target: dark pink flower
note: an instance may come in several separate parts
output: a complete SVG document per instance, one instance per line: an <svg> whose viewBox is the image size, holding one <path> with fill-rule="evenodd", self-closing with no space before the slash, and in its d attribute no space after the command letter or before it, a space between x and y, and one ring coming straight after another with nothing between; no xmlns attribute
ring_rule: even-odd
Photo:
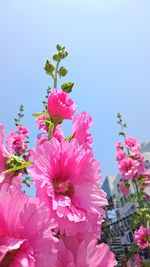
<svg viewBox="0 0 150 267"><path fill-rule="evenodd" d="M128 196L129 196L131 192L129 187L123 182L119 185L119 188L123 195Z"/></svg>
<svg viewBox="0 0 150 267"><path fill-rule="evenodd" d="M27 128L25 126L21 125L19 126L18 127L18 134L20 135L24 135L22 136L27 137L29 133Z"/></svg>
<svg viewBox="0 0 150 267"><path fill-rule="evenodd" d="M18 133L18 132L10 131L6 139L7 146L7 150L11 153L13 154L22 155L25 151L27 148L27 144L25 142L25 136L21 134Z"/></svg>
<svg viewBox="0 0 150 267"><path fill-rule="evenodd" d="M74 114L76 110L76 106L72 99L70 97L66 92L61 91L57 89L52 89L48 99L48 111L50 115L52 118L53 122L59 123L61 122L65 119L72 119L72 117Z"/></svg>
<svg viewBox="0 0 150 267"><path fill-rule="evenodd" d="M138 169L137 168L136 162L131 158L127 156L126 157L122 159L119 163L119 171L122 176L126 179L129 180L133 178L137 173Z"/></svg>
<svg viewBox="0 0 150 267"><path fill-rule="evenodd" d="M148 247L149 245L148 241L148 237L150 237L150 228L146 228L143 226L141 226L138 231L135 231L134 235L137 245L142 249L144 249Z"/></svg>
<svg viewBox="0 0 150 267"><path fill-rule="evenodd" d="M133 260L134 260L134 264L138 267L142 267L142 265L141 261L142 261L140 256L137 252L135 255L134 253Z"/></svg>
<svg viewBox="0 0 150 267"><path fill-rule="evenodd" d="M127 139L126 137L124 143L125 145L126 146L130 149L128 150L135 151L140 151L141 147L138 141L133 137L127 137Z"/></svg>

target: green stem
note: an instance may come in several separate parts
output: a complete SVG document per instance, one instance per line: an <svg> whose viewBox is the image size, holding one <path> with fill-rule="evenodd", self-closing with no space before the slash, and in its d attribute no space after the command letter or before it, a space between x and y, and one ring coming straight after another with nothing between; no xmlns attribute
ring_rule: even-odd
<svg viewBox="0 0 150 267"><path fill-rule="evenodd" d="M56 66L54 80L54 88L57 88L57 77L58 69L60 61L58 59Z"/></svg>

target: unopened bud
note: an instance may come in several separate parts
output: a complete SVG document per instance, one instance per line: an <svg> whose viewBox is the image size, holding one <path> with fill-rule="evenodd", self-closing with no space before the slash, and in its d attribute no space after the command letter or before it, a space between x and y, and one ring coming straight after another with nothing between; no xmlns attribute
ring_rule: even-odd
<svg viewBox="0 0 150 267"><path fill-rule="evenodd" d="M68 71L65 67L61 66L63 67L60 67L59 72L58 70L59 75L63 77L66 76L67 72L68 74Z"/></svg>
<svg viewBox="0 0 150 267"><path fill-rule="evenodd" d="M51 75L55 68L53 64L49 61L47 59L45 66L45 68L44 68L47 74L50 75Z"/></svg>
<svg viewBox="0 0 150 267"><path fill-rule="evenodd" d="M72 87L73 89L74 83L72 82L66 82L62 84L61 87L63 91L68 93L72 92Z"/></svg>

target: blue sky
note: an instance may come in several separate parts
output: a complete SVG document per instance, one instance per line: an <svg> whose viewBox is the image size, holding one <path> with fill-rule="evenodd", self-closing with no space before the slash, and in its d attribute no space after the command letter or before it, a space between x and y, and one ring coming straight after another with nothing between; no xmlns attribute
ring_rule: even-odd
<svg viewBox="0 0 150 267"><path fill-rule="evenodd" d="M141 141L150 141L150 73L150 1L129 0L58 0L38 0L27 1L11 0L0 1L0 34L1 38L0 47L0 122L5 124L7 131L13 128L13 120L18 110L18 106L22 103L25 107L25 112L26 116L24 121L25 125L29 127L31 136L31 142L34 143L37 130L31 115L34 111L40 111L42 108L41 101L49 84L51 85L49 77L46 76L43 70L45 60L51 56L57 43L64 44L70 53L68 58L64 63L69 69L68 79L75 82L74 90L72 96L78 106L78 112L84 110L92 114L94 122L92 130L94 141L93 146L96 158L101 162L104 177L108 174L117 172L115 161L115 152L114 145L118 139L118 133L119 129L116 123L116 113L120 111L128 124L127 135L135 136Z"/></svg>

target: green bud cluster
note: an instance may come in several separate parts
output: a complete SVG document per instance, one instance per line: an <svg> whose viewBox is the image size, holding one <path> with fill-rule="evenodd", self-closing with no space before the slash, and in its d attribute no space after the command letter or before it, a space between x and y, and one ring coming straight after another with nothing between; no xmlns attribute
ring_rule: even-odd
<svg viewBox="0 0 150 267"><path fill-rule="evenodd" d="M121 128L121 132L120 130L119 135L124 137L125 139L125 130L127 127L127 125L122 119L121 113L117 113L117 122L120 126Z"/></svg>
<svg viewBox="0 0 150 267"><path fill-rule="evenodd" d="M21 126L21 120L24 116L24 106L21 104L19 108L19 113L18 113L16 118L14 119L16 127L17 125L17 128L20 124Z"/></svg>
<svg viewBox="0 0 150 267"><path fill-rule="evenodd" d="M68 52L65 48L65 47L59 44L57 44L56 47L56 52L52 57L53 59L56 63L56 65L55 65L49 60L46 61L44 69L47 75L51 76L54 82L54 88L57 88L57 76L58 74L60 78L66 76L68 72L68 69L66 67L62 66L59 67L60 62L68 56ZM65 82L67 83L62 84L61 89L62 87L62 90L68 93L70 93L72 90L74 83L70 82ZM44 104L46 108L46 101L44 100L43 104Z"/></svg>

